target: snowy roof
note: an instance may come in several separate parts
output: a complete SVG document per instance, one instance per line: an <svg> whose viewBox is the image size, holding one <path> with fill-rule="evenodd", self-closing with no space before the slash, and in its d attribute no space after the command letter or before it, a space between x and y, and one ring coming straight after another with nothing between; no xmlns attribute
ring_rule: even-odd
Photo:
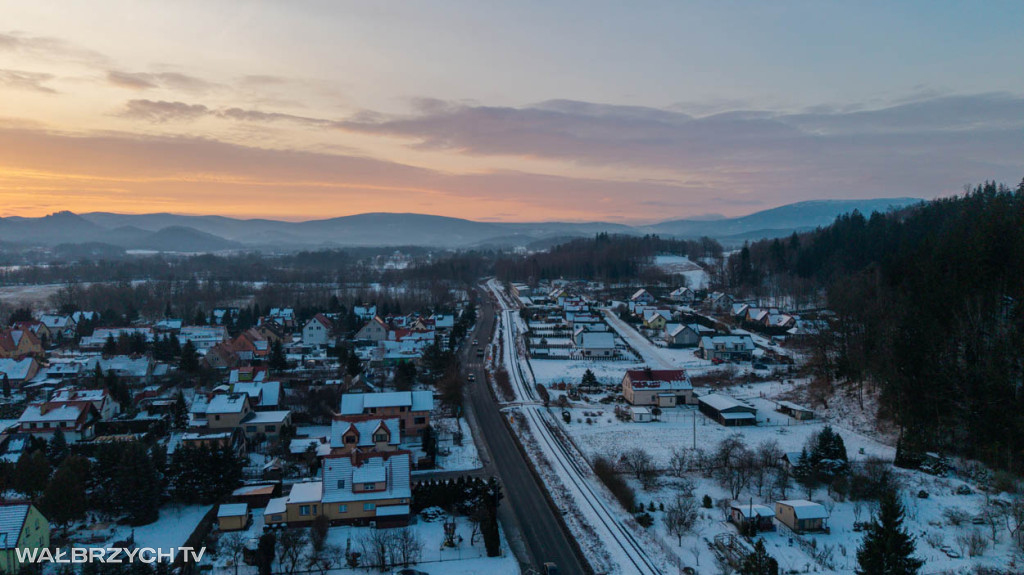
<svg viewBox="0 0 1024 575"><path fill-rule="evenodd" d="M287 498L287 503L299 503L316 502L320 501L323 488L323 483L318 481L316 482L307 482L294 484Z"/></svg>
<svg viewBox="0 0 1024 575"><path fill-rule="evenodd" d="M31 358L25 358L20 360L16 360L7 358L0 358L0 373L6 374L10 380L23 380L27 378L33 364L35 360Z"/></svg>
<svg viewBox="0 0 1024 575"><path fill-rule="evenodd" d="M18 540L29 510L30 504L17 504L15 505L6 505L0 506L0 540L0 548L9 549L17 547Z"/></svg>
<svg viewBox="0 0 1024 575"><path fill-rule="evenodd" d="M710 394L699 397L699 401L710 406L719 412L724 411L729 409L742 408L754 410L755 408L730 396L722 394Z"/></svg>
<svg viewBox="0 0 1024 575"><path fill-rule="evenodd" d="M406 452L400 452L394 455L370 457L364 460L360 466L355 466L351 457L329 457L324 459L323 474L325 487L323 498L324 503L401 498L411 497L410 478L410 455ZM352 490L353 482L369 482L357 480L361 477L380 477L377 466L383 469L384 477L373 481L387 481L385 490L356 492ZM357 476L356 471L369 466L367 473L360 471Z"/></svg>
<svg viewBox="0 0 1024 575"><path fill-rule="evenodd" d="M54 422L77 421L88 403L82 403L44 404L28 404L19 419L19 423L30 422Z"/></svg>
<svg viewBox="0 0 1024 575"><path fill-rule="evenodd" d="M796 519L821 519L828 518L828 513L825 507L820 504L806 500L785 500L776 502L779 505L784 505L793 508Z"/></svg>
<svg viewBox="0 0 1024 575"><path fill-rule="evenodd" d="M580 335L580 339L579 347L584 348L596 349L615 348L615 343L614 336L609 332L585 332Z"/></svg>
<svg viewBox="0 0 1024 575"><path fill-rule="evenodd" d="M251 399L260 398L258 406L269 407L278 406L280 399L281 383L277 381L263 382L240 382L232 384L234 393L246 393Z"/></svg>
<svg viewBox="0 0 1024 575"><path fill-rule="evenodd" d="M753 518L754 516L767 517L774 517L776 512L770 507L765 505L757 504L752 505L748 503L734 502L730 505L732 509L737 510L747 519Z"/></svg>
<svg viewBox="0 0 1024 575"><path fill-rule="evenodd" d="M215 395L209 402L206 408L205 412L218 414L225 413L240 413L243 409L248 397L246 394L238 393L233 394L225 394Z"/></svg>
<svg viewBox="0 0 1024 575"><path fill-rule="evenodd" d="M114 356L109 358L102 358L98 359L98 365L103 373L113 371L119 375L131 377L144 377L148 374L152 360L145 356L136 358L132 358L128 356Z"/></svg>
<svg viewBox="0 0 1024 575"><path fill-rule="evenodd" d="M283 497L279 498L274 498L269 500L265 509L264 510L264 516L275 514L284 514L286 511L286 505L288 501L288 497Z"/></svg>
<svg viewBox="0 0 1024 575"><path fill-rule="evenodd" d="M705 336L701 338L700 346L706 349L721 345L731 350L739 350L750 351L754 350L755 346L750 335L723 335L719 336Z"/></svg>
<svg viewBox="0 0 1024 575"><path fill-rule="evenodd" d="M235 503L233 504L221 504L218 509L217 518L225 517L235 517L248 515L248 505L245 503Z"/></svg>
<svg viewBox="0 0 1024 575"><path fill-rule="evenodd" d="M633 389L656 390L687 390L692 389L692 385L684 370L649 370L640 369L636 370L627 370L626 374Z"/></svg>
<svg viewBox="0 0 1024 575"><path fill-rule="evenodd" d="M291 412L288 410L281 410L279 411L258 411L250 412L243 420L243 424L276 424L285 423Z"/></svg>
<svg viewBox="0 0 1024 575"><path fill-rule="evenodd" d="M804 407L789 401L781 400L777 402L780 407L785 407L792 410L797 411L804 412L813 413L812 409Z"/></svg>
<svg viewBox="0 0 1024 575"><path fill-rule="evenodd" d="M368 461L361 466L354 469L352 473L352 481L357 484L382 482L386 480L386 473L383 460L379 458L375 458Z"/></svg>
<svg viewBox="0 0 1024 575"><path fill-rule="evenodd" d="M372 419L354 422L350 422L338 420L332 421L330 443L332 447L339 448L344 446L343 436L351 427L355 427L359 437L357 447L369 447L374 445L372 434L383 424L390 432L390 445L398 445L400 441L400 430L399 419L392 419Z"/></svg>
<svg viewBox="0 0 1024 575"><path fill-rule="evenodd" d="M396 407L409 407L411 411L430 411L433 407L433 396L431 391L414 391L410 392L393 392L358 394L343 394L341 404L341 415L355 415L363 413L364 409L373 408Z"/></svg>

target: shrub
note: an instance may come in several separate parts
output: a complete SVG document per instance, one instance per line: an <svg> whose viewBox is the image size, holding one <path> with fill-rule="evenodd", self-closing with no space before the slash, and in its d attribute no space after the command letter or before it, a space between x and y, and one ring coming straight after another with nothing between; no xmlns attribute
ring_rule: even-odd
<svg viewBox="0 0 1024 575"><path fill-rule="evenodd" d="M636 506L636 499L634 490L628 484L616 471L615 467L612 462L603 457L597 457L594 461L593 467L595 474L610 491L619 503L627 510L633 510Z"/></svg>

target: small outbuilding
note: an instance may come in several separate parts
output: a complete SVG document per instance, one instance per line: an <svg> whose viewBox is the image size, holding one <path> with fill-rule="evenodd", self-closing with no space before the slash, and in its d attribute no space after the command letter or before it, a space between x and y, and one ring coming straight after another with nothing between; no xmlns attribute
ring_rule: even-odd
<svg viewBox="0 0 1024 575"><path fill-rule="evenodd" d="M251 522L252 518L247 503L233 503L231 504L220 504L217 515L218 525L219 531L238 531L246 529Z"/></svg>
<svg viewBox="0 0 1024 575"><path fill-rule="evenodd" d="M773 531L775 528L773 520L775 517L775 513L772 508L766 505L748 503L734 502L730 505L730 520L739 528L741 532L745 532L751 525L757 532L766 531Z"/></svg>
<svg viewBox="0 0 1024 575"><path fill-rule="evenodd" d="M816 532L828 532L827 520L829 515L825 507L821 504L806 500L785 500L775 502L775 514L779 521L791 528L795 533Z"/></svg>
<svg viewBox="0 0 1024 575"><path fill-rule="evenodd" d="M699 409L703 414L725 426L756 425L756 408L725 394L710 394L698 397Z"/></svg>
<svg viewBox="0 0 1024 575"><path fill-rule="evenodd" d="M652 410L650 408L639 406L630 407L631 417L634 422L651 422L653 418Z"/></svg>
<svg viewBox="0 0 1024 575"><path fill-rule="evenodd" d="M815 415L813 410L788 401L777 401L777 411L799 421L814 419Z"/></svg>

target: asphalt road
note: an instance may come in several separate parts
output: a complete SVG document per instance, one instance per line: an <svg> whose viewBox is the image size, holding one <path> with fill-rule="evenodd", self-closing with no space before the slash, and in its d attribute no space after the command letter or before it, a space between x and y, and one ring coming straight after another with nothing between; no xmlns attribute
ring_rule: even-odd
<svg viewBox="0 0 1024 575"><path fill-rule="evenodd" d="M568 534L563 530L556 514L560 512L553 508L544 494L544 487L533 474L509 429L503 420L508 415L501 413L488 387L483 362L477 356L471 340L478 339L481 347L485 347L493 331L495 316L493 304L485 297L480 305L477 329L469 336L462 352L464 374L474 373L476 380L466 386L467 417L483 445L486 464L500 480L503 486L505 497L501 504L507 518L515 524L505 526L510 538L519 538L529 566L542 573L543 563L552 562L558 565L561 573L568 575L582 575L589 572L584 562L577 554ZM511 541L515 550L516 541Z"/></svg>

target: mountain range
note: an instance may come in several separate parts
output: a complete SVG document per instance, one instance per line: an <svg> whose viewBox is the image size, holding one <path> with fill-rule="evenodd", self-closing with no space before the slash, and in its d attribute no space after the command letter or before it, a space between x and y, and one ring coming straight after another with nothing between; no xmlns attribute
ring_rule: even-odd
<svg viewBox="0 0 1024 575"><path fill-rule="evenodd" d="M173 252L210 252L251 249L278 251L351 246L402 246L413 245L445 248L504 247L550 245L562 240L605 232L619 234L656 234L667 237L695 238L708 235L727 244L769 237L777 237L829 224L839 215L857 210L866 214L905 207L923 201L915 198L887 198L867 200L827 200L800 202L733 218L671 220L649 225L632 226L605 222L577 223L564 222L504 223L482 222L449 217L406 213L370 213L319 220L292 222L264 219L241 219L219 216L193 216L164 213L145 214L85 213L59 212L39 218L14 217L0 218L0 241L16 245L50 247L69 244L100 244L134 250Z"/></svg>

